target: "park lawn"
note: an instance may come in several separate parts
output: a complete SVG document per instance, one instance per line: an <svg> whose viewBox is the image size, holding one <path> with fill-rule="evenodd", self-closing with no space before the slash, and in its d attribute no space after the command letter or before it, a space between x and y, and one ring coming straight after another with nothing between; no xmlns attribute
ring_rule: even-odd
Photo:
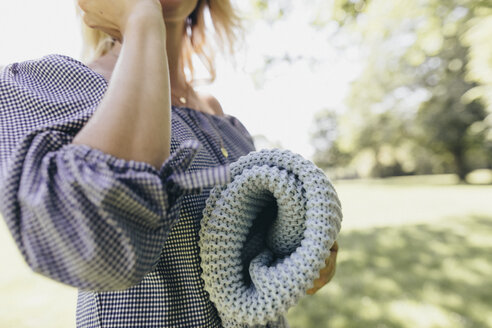
<svg viewBox="0 0 492 328"><path fill-rule="evenodd" d="M337 273L333 281L313 296L307 296L287 314L292 328L343 327L413 327L421 328L432 327L492 327L490 308L492 301L491 285L492 265L489 259L492 252L492 186L479 186L457 185L448 176L429 179L416 178L357 181L341 181L334 183L344 207L344 219L340 236ZM15 327L60 328L75 327L76 290L32 273L23 262L3 222L0 226L0 253L3 268L0 272L0 327Z"/></svg>
<svg viewBox="0 0 492 328"><path fill-rule="evenodd" d="M2 266L0 271L0 328L66 328L75 327L75 313L77 290L34 273L29 268L24 262L9 233L3 220L0 217L0 255Z"/></svg>
<svg viewBox="0 0 492 328"><path fill-rule="evenodd" d="M335 183L343 205L345 215L338 241L340 246L335 278L313 296L306 297L287 314L292 328L382 327L415 328L492 327L492 260L492 186L455 185L447 183L424 182L415 184L413 180L391 179L386 181L359 181Z"/></svg>

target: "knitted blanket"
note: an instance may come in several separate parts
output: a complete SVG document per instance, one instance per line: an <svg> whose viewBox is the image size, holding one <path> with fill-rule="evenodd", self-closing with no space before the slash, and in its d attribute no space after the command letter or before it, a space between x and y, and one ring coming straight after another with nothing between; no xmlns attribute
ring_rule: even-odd
<svg viewBox="0 0 492 328"><path fill-rule="evenodd" d="M283 327L283 315L305 295L307 290L313 286L313 281L319 277L319 270L325 266L324 260L329 257L331 248L341 228L342 215L340 202L332 185L323 172L311 162L287 150L272 149L252 152L230 165L232 181L226 185L217 186L212 190L203 213L199 240L202 274L206 289L218 311L224 327Z"/></svg>

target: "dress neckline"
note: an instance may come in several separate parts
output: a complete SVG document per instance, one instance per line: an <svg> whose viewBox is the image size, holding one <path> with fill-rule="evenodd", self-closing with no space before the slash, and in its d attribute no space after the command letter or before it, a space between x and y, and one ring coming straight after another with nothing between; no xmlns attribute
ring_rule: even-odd
<svg viewBox="0 0 492 328"><path fill-rule="evenodd" d="M232 116L227 114L221 115L213 114L205 112L198 110L185 106L181 106L171 105L172 109L184 109L190 112L203 114L203 115L211 117L214 117L222 119L222 118L226 119Z"/></svg>
<svg viewBox="0 0 492 328"><path fill-rule="evenodd" d="M222 115L218 115L205 112L195 109L185 106L181 106L171 105L171 109L184 109L188 111L191 111L200 113L207 116L220 118L221 119L226 119L230 117L230 115L226 114ZM109 86L109 82L101 73L97 72L90 68L91 67L86 66L86 67L105 81L106 87Z"/></svg>
<svg viewBox="0 0 492 328"><path fill-rule="evenodd" d="M231 115L226 114L222 115L218 115L205 112L185 106L180 106L172 105L171 103L171 109L184 109L190 111L197 112L207 116L220 118L227 119L231 117ZM108 80L100 73L94 70L87 65L87 64L80 62L81 64L98 76L102 79L103 79L107 88L109 85L109 80Z"/></svg>

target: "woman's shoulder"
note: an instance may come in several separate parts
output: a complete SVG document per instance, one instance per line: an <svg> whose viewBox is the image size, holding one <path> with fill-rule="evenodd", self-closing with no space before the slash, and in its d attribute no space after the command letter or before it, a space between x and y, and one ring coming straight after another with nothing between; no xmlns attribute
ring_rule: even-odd
<svg viewBox="0 0 492 328"><path fill-rule="evenodd" d="M28 64L33 65L48 64L46 63L57 64L65 64L69 63L73 65L80 66L85 66L83 63L76 59L65 55L59 54L48 54L38 58L29 59L0 65L0 69L6 69L4 68L20 65L26 65Z"/></svg>
<svg viewBox="0 0 492 328"><path fill-rule="evenodd" d="M54 80L58 78L67 78L74 77L74 79L78 79L80 75L93 77L98 75L93 72L88 66L76 59L65 55L57 54L50 54L39 58L16 62L11 63L7 65L0 65L0 71L8 70L9 76L20 75L29 79L39 79Z"/></svg>
<svg viewBox="0 0 492 328"><path fill-rule="evenodd" d="M221 116L225 116L221 105L217 98L212 95L208 93L204 93L200 92L198 95L201 101L205 103L212 111L213 114L216 115Z"/></svg>
<svg viewBox="0 0 492 328"><path fill-rule="evenodd" d="M0 72L0 140L3 132L3 128L12 127L12 133L23 135L42 127L51 127L55 125L66 128L72 128L75 124L93 113L97 104L103 98L106 88L105 80L80 62L70 57L59 55L49 55L38 59L30 60L8 64Z"/></svg>
<svg viewBox="0 0 492 328"><path fill-rule="evenodd" d="M76 59L64 55L52 54L40 58L11 63L5 66L0 72L0 97L3 98L15 93L18 97L30 102L42 98L46 102L57 102L67 98L81 99L84 98L94 98L102 95L106 88L106 83L103 77L93 71L84 64Z"/></svg>

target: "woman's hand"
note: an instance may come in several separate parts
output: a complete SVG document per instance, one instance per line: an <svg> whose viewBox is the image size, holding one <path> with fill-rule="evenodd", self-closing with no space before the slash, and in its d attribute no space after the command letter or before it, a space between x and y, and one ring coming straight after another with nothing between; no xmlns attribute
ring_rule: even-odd
<svg viewBox="0 0 492 328"><path fill-rule="evenodd" d="M338 244L336 240L333 245L330 249L331 252L329 257L325 261L326 266L320 270L320 277L314 281L314 286L306 292L308 295L312 295L315 293L325 285L332 279L335 274L336 268L336 261L338 249Z"/></svg>
<svg viewBox="0 0 492 328"><path fill-rule="evenodd" d="M117 40L121 42L125 33L126 27L131 18L135 16L142 15L152 17L156 17L162 19L162 7L159 0L78 0L78 4L82 12L83 20L89 27L100 30L108 34Z"/></svg>

